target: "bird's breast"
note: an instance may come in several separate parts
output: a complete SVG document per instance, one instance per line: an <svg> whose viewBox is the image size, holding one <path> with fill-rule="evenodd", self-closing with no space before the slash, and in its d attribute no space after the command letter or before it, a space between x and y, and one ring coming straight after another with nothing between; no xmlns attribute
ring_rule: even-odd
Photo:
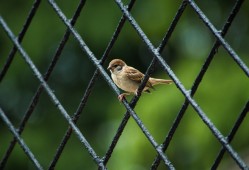
<svg viewBox="0 0 249 170"><path fill-rule="evenodd" d="M119 88L127 92L134 93L135 93L135 92L137 89L139 85L140 84L135 81L130 79L126 76L121 74L122 75L118 74L113 74L111 75L114 82Z"/></svg>

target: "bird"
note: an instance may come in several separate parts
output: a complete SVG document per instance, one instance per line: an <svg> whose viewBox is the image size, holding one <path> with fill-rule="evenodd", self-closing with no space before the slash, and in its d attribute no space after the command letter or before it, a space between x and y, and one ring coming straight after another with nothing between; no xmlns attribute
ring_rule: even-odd
<svg viewBox="0 0 249 170"><path fill-rule="evenodd" d="M113 59L109 64L108 68L107 68L111 73L112 80L113 80L116 85L121 89L126 92L119 95L118 98L120 102L123 100L126 95L135 94L137 97L138 93L138 88L142 81L145 75L138 70L132 67L127 65L123 60L119 59ZM150 77L147 82L142 92L146 92L150 93L150 89L154 89L153 86L160 84L170 84L174 81L170 80L154 78Z"/></svg>

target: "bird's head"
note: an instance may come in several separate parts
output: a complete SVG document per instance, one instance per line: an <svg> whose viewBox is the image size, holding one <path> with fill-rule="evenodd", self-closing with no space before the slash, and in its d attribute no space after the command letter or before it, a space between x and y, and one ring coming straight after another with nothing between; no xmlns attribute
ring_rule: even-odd
<svg viewBox="0 0 249 170"><path fill-rule="evenodd" d="M110 73L117 73L122 70L125 65L126 67L126 63L123 61L119 59L113 59L109 64L108 68L106 68L112 72Z"/></svg>

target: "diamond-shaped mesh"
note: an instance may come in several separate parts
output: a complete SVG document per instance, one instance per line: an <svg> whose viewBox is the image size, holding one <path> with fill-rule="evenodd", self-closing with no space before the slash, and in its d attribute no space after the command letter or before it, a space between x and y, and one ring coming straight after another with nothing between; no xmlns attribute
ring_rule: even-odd
<svg viewBox="0 0 249 170"><path fill-rule="evenodd" d="M206 83L203 79L204 75L211 69L211 63L215 61L214 57L217 53L220 46L236 66L236 69L240 69L242 74L246 76L248 83L249 69L245 62L241 57L224 38L241 8L243 7L243 0L239 0L235 2L227 17L221 30L218 30L196 3L191 0L184 0L181 2L171 1L172 5L180 4L172 21L158 47L154 45L143 29L137 22L135 15L136 9L132 10L136 0L132 0L125 6L122 1L118 0L111 2L105 2L118 6L122 15L110 40L99 60L95 52L94 43L88 43L92 37L86 38L79 33L75 25L80 13L88 9L85 5L86 1L81 0L71 19L66 16L63 10L64 6L60 7L54 0L48 0L46 8L53 9L55 15L50 17L57 17L58 25L63 24L66 29L63 36L59 35L61 30L58 31L58 37L62 37L57 47L52 47L48 50L56 49L51 61L44 61L48 67L43 77L40 70L44 70L43 66L39 65L38 59L33 57L26 49L31 48L25 46L22 42L26 35L28 39L28 32L32 30L32 24L36 19L42 4L40 0L36 0L33 4L24 24L18 36L13 33L14 31L8 24L10 21L1 12L0 22L2 30L5 32L13 47L8 54L1 59L3 62L0 74L0 80L1 84L7 79L12 66L22 58L25 62L25 64L20 63L19 70L25 69L29 68L28 72L33 71L30 79L34 79L38 80L39 84L35 92L31 95L26 95L32 98L26 109L23 117L20 122L11 115L13 110L9 111L7 105L15 108L15 103L8 98L4 99L5 96L1 96L0 114L2 121L11 132L13 136L9 138L8 145L2 145L0 149L5 151L1 151L2 157L0 169L5 169L11 156L17 144L21 147L36 169L55 169L59 160L63 157L63 151L68 148L71 148L73 144L68 144L75 134L77 139L73 142L80 142L86 149L89 154L80 159L84 162L92 159L99 169L107 169L110 158L114 159L118 144L123 140L132 141L134 137L132 136L128 139L122 139L123 131L128 128L128 124L129 119L133 119L154 151L155 157L151 162L151 169L174 169L179 166L173 158L177 159L181 153L173 153L169 149L169 145L178 139L172 140L178 129L184 122L183 116L187 113L190 105L200 120L201 126L205 125L213 136L213 139L218 143L220 148L214 148L217 152L217 156L214 155L213 163L209 165L212 169L217 169L223 159L225 153L242 169L248 169L248 162L244 159L239 151L230 144L239 128L248 128L248 121L244 120L249 109L249 104L248 99L239 101L246 101L242 108L240 108L241 112L236 114L238 118L233 120L234 123L230 123L230 133L226 136L217 123L212 121L209 109L203 109L198 97L194 97L195 93L198 93L199 86ZM115 95L119 95L120 91L113 82L106 70L103 66L107 60L112 60L109 56L112 49L121 37L120 33L125 28L125 24L138 34L140 40L150 53L152 57L144 78L138 90L138 96L134 96L130 102L123 100L121 104L126 111L121 121L114 130L115 132L108 144L107 150L95 149L96 145L101 143L89 141L93 139L86 134L85 130L82 126L76 125L77 121L81 121L80 115L85 122L90 121L86 114L81 115L84 109L88 110L88 103L94 99L90 97L94 94L94 87L106 83ZM176 26L183 21L183 14L185 10L190 10L195 13L200 18L199 22L205 25L210 34L215 38L215 42L201 66L200 70L192 83L191 88L187 89L183 82L179 78L174 70L173 66L170 66L164 57L163 51L171 38L172 34L176 32ZM142 101L138 104L141 93L149 77L159 66L172 80L180 94L185 99L167 130L164 129L165 138L161 144L149 129L147 124L142 122L142 120L135 110L135 106L143 105ZM77 66L91 70L92 76L79 77L87 81L85 88L78 105L74 103L76 110L68 109L67 96L57 95L56 86L60 86L60 81L69 86L69 88L63 88L69 93L76 83L70 81L70 77L61 76L58 69L64 70L63 59L76 67L77 63L72 59L64 57L63 51L67 44L79 45L79 48L74 50L83 50L84 60L87 56L87 62L92 62L91 66L87 64ZM54 122L55 128L60 128L59 138L63 136L58 146L55 146L55 154L47 165L39 159L40 157L39 153L31 151L36 147L29 141L30 136L24 131L29 129L27 123L32 122L32 117L39 112L49 112L50 119ZM46 110L47 107L42 104L41 98L45 98L53 103L57 108L53 110ZM99 96L95 99L96 107L100 107L99 111L103 110L105 106L101 104L103 97ZM62 125L55 122L62 117L68 122ZM16 115L22 115L23 110L14 109ZM28 81L24 83L34 90L37 85L30 85ZM70 76L81 76L72 71ZM59 112L60 116L56 117L52 112ZM237 102L239 98L235 98L231 103ZM56 136L51 128L51 135ZM49 26L43 23L44 29ZM75 42L70 39L70 35L74 38ZM147 10L142 10L145 16ZM223 100L218 103L223 106ZM150 115L155 117L157 112ZM107 129L105 133L112 133ZM18 83L20 78L15 77ZM46 37L49 42L50 38L43 35L41 35ZM153 21L145 21L149 24ZM56 28L50 28L51 32ZM40 128L47 125L42 124ZM92 20L99 20L93 17ZM103 31L100 27L98 31ZM189 74L187 69L185 74ZM248 139L248 134L244 139ZM203 157L203 161L208 158ZM95 2L100 4L104 2ZM196 50L194 46L192 51ZM182 141L183 144L188 141ZM8 131L3 129L2 132ZM140 157L146 156L141 154ZM19 52L20 56L16 56ZM225 122L227 118L223 118ZM36 41L35 37L32 40ZM57 35L55 32L55 39ZM9 118L12 117L13 121Z"/></svg>

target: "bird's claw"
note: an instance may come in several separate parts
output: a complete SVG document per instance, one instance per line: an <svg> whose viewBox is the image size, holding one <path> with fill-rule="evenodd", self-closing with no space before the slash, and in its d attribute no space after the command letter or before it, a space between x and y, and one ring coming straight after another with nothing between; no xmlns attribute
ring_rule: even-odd
<svg viewBox="0 0 249 170"><path fill-rule="evenodd" d="M120 94L118 97L118 99L120 102L124 99L125 95L126 94Z"/></svg>
<svg viewBox="0 0 249 170"><path fill-rule="evenodd" d="M125 95L130 95L130 93L123 93L118 96L118 100L121 102L125 97Z"/></svg>
<svg viewBox="0 0 249 170"><path fill-rule="evenodd" d="M138 95L138 89L136 89L135 94L137 97Z"/></svg>

